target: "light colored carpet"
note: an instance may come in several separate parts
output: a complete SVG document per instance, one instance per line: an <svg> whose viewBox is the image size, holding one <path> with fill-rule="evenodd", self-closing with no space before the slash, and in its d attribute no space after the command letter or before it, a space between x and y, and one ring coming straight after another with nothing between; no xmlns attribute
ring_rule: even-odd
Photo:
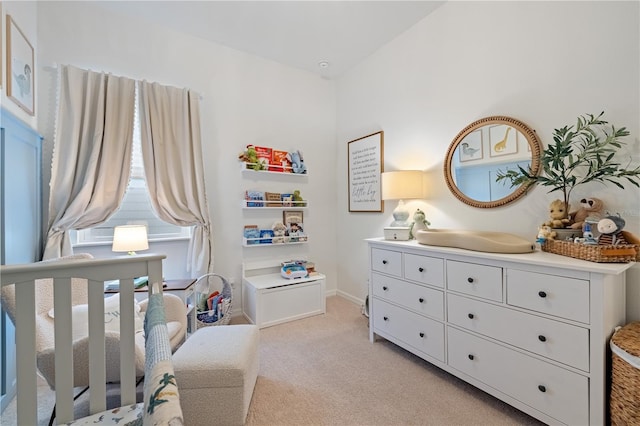
<svg viewBox="0 0 640 426"><path fill-rule="evenodd" d="M326 425L356 426L395 425L541 425L538 421L456 378L423 360L382 339L371 344L368 339L368 319L361 314L360 307L340 297L329 297L327 301L327 314L262 329L260 333L260 371L247 419L247 426ZM46 425L52 404L52 397L46 386L41 386L39 396L44 402L40 415L39 425ZM1 425L15 425L15 401L4 412ZM88 409L84 395L77 404L78 414ZM234 318L231 323L245 323L242 318Z"/></svg>

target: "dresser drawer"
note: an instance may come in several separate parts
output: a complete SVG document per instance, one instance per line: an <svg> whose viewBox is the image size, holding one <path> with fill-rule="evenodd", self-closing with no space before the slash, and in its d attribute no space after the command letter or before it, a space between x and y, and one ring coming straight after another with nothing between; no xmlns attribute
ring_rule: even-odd
<svg viewBox="0 0 640 426"><path fill-rule="evenodd" d="M411 312L377 299L373 299L372 314L374 331L384 336L389 336L399 340L416 349L420 353L444 362L444 324Z"/></svg>
<svg viewBox="0 0 640 426"><path fill-rule="evenodd" d="M588 324L590 321L589 282L585 280L511 269L507 269L507 303L513 305L539 312Z"/></svg>
<svg viewBox="0 0 640 426"><path fill-rule="evenodd" d="M402 252L372 248L371 251L372 270L399 277L402 277Z"/></svg>
<svg viewBox="0 0 640 426"><path fill-rule="evenodd" d="M450 294L447 301L448 311L448 322L478 333L485 335L520 348L588 372L589 368L589 333L587 329L532 315L468 298Z"/></svg>
<svg viewBox="0 0 640 426"><path fill-rule="evenodd" d="M404 254L404 277L410 280L439 287L444 287L444 263L443 259L410 254Z"/></svg>
<svg viewBox="0 0 640 426"><path fill-rule="evenodd" d="M589 385L588 378L548 363L453 328L448 327L448 362L450 366L554 418L563 423L571 425L589 425Z"/></svg>
<svg viewBox="0 0 640 426"><path fill-rule="evenodd" d="M467 294L478 297L501 302L502 300L502 268L449 260L446 261L447 278L447 288L451 290Z"/></svg>
<svg viewBox="0 0 640 426"><path fill-rule="evenodd" d="M372 281L373 295L377 297L393 303L401 305L418 313L430 316L440 320L444 320L444 299L443 292L382 275L376 273L372 273Z"/></svg>

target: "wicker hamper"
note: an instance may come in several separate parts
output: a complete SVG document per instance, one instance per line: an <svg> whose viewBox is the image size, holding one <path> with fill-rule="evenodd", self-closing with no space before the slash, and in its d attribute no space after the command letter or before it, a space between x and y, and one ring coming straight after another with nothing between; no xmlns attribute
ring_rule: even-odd
<svg viewBox="0 0 640 426"><path fill-rule="evenodd" d="M611 425L640 425L640 322L632 322L616 331L609 342L612 350L612 375L610 405Z"/></svg>
<svg viewBox="0 0 640 426"><path fill-rule="evenodd" d="M227 279L218 274L213 273L209 273L203 275L197 279L194 285L196 297L196 329L208 326L225 325L229 324L231 318L232 298L232 289L230 284ZM207 306L206 301L215 291L221 296L217 299L218 303L210 308Z"/></svg>
<svg viewBox="0 0 640 426"><path fill-rule="evenodd" d="M628 231L621 231L629 244L619 245L587 245L570 241L550 240L546 240L541 246L542 251L548 252L594 262L607 263L623 263L635 261L640 261L640 239Z"/></svg>

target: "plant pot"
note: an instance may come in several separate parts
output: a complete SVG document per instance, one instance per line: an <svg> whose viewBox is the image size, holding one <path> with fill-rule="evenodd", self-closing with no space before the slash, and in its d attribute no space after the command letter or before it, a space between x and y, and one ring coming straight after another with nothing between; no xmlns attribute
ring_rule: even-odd
<svg viewBox="0 0 640 426"><path fill-rule="evenodd" d="M556 228L551 229L557 234L554 240L562 241L569 240L573 241L576 237L580 238L584 235L581 229Z"/></svg>

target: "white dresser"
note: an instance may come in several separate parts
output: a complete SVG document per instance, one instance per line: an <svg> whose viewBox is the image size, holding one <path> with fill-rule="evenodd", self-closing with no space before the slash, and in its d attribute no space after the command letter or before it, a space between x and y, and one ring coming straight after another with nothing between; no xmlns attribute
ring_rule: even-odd
<svg viewBox="0 0 640 426"><path fill-rule="evenodd" d="M599 264L543 252L524 254L498 254L422 245L414 241L389 241L381 239L369 239L370 276L369 281L370 319L370 340L374 343L376 335L388 340L536 418L548 424L599 425L607 423L607 380L608 342L614 328L625 323L625 272L632 264Z"/></svg>

